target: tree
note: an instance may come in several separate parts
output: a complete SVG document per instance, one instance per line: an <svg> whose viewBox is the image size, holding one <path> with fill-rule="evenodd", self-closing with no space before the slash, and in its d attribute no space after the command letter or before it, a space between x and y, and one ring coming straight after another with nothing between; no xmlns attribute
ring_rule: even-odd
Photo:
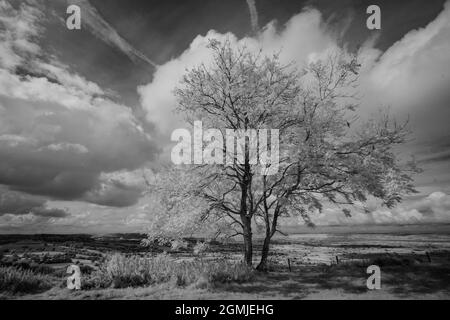
<svg viewBox="0 0 450 320"><path fill-rule="evenodd" d="M223 44L211 40L210 44L214 57L213 66L209 68L203 65L193 69L183 78L182 87L175 91L179 105L179 111L184 114L189 122L200 119L208 128L217 128L225 136L225 128L231 129L245 137L248 129L279 128L288 124L279 122L290 118L291 110L295 108L296 98L299 93L296 70L288 66L281 65L277 56L263 57L261 53L254 55L244 48L235 51L228 41ZM221 145L223 156L230 156L233 160L231 165L215 165L205 164L197 165L192 171L201 177L195 193L208 203L205 216L212 217L216 220L227 221L234 230L236 235L242 235L244 240L244 259L248 266L252 264L253 249L252 242L252 220L259 208L254 197L256 192L254 184L258 165L253 164L251 160L255 155L251 154L249 137L247 137L243 152L243 161L238 162L237 154ZM295 122L294 117L287 122Z"/></svg>
<svg viewBox="0 0 450 320"><path fill-rule="evenodd" d="M242 235L244 242L244 261L252 266L253 249L252 240L252 222L263 225L265 237L258 270L266 270L271 238L278 232L279 218L285 216L300 215L308 225L312 225L309 213L322 209L324 202L343 206L343 213L349 215L351 206L372 196L382 199L387 206L392 206L401 200L402 193L414 192L410 177L413 167L401 166L392 150L393 146L403 142L407 133L406 124L399 125L384 114L378 121L373 119L360 126L356 125L354 97L359 65L354 57L340 53L331 54L326 60L312 63L301 74L292 64L282 65L277 55L266 57L260 52L255 54L244 48L234 49L229 42L221 43L212 39L210 43L214 58L211 66L201 65L187 72L175 93L178 101L178 109L190 124L200 119L205 127L218 129L224 137L227 129L232 129L244 142L240 156L234 152L235 142L232 149L211 139L199 152L232 158L231 162L204 163L173 168L166 172L166 182L158 191L164 195L163 202L171 212L177 205L185 215L187 207L182 203L196 204L195 226L206 224L221 231L233 229L232 235ZM279 163L263 164L253 161L261 156L260 150L267 148L249 132L253 129L278 129ZM252 145L256 140L257 144L256 152ZM269 170L274 164L278 170Z"/></svg>

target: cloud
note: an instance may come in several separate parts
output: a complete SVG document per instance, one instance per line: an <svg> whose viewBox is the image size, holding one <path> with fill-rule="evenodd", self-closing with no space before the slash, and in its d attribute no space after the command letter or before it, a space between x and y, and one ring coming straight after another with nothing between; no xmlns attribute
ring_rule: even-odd
<svg viewBox="0 0 450 320"><path fill-rule="evenodd" d="M414 204L415 208L421 213L425 216L444 219L445 220L449 220L450 216L450 195L439 191L437 191L430 194L430 195Z"/></svg>
<svg viewBox="0 0 450 320"><path fill-rule="evenodd" d="M33 40L39 35L41 29L37 23L38 19L42 16L41 12L35 8L22 4L20 6L20 10L16 10L7 2L3 0L0 3L0 62L3 67L10 69L20 64L25 61L27 57L40 53L41 49Z"/></svg>
<svg viewBox="0 0 450 320"><path fill-rule="evenodd" d="M86 24L91 32L99 39L121 51L134 61L139 59L155 67L158 65L141 52L135 48L122 37L118 33L101 15L91 3L87 0L75 0L70 3L80 6L82 14L82 27Z"/></svg>
<svg viewBox="0 0 450 320"><path fill-rule="evenodd" d="M258 14L256 6L255 0L246 0L249 10L251 19L251 23L253 31L255 34L258 33L259 29L258 18Z"/></svg>
<svg viewBox="0 0 450 320"><path fill-rule="evenodd" d="M368 114L377 106L389 106L394 114L410 115L411 123L417 145L421 145L422 150L426 156L430 156L430 143L439 144L443 141L447 141L450 134L447 120L450 116L450 110L448 106L450 102L450 54L450 2L446 1L442 12L432 21L423 28L409 31L404 37L395 43L383 53L367 44L361 50L362 64L364 68L361 74L362 111ZM443 148L432 150L437 153L450 150L447 146Z"/></svg>
<svg viewBox="0 0 450 320"><path fill-rule="evenodd" d="M80 199L107 205L123 206L137 201L139 193L134 186L109 182L108 187L100 191L99 186L104 184L103 178L104 174L138 169L153 159L160 152L156 142L136 118L131 108L113 101L107 95L98 85L71 71L69 67L48 55L45 62L37 52L43 50L38 46L39 34L32 30L38 30L40 11L23 4L16 10L2 0L0 4L0 16L26 17L25 22L21 24L5 24L6 28L0 30L0 37L5 40L0 45L8 50L1 50L5 55L0 60L0 161L0 183L14 190L30 194L68 200ZM35 45L34 50L26 50L14 43L23 38ZM19 67L28 72L16 72Z"/></svg>
<svg viewBox="0 0 450 320"><path fill-rule="evenodd" d="M250 50L258 51L261 47L265 53L270 55L281 50L280 58L285 64L295 60L301 68L306 61L316 58L325 51L337 48L337 43L332 34L327 31L320 12L314 9L308 9L298 14L293 16L281 30L277 30L276 22L272 22L265 26L257 38L247 37L239 39L231 33L222 34L212 30L205 35L198 35L181 55L157 67L152 80L149 84L138 87L142 105L147 114L147 120L156 124L163 134L168 138L173 130L183 125L182 117L174 113L176 106L176 101L172 91L179 83L186 70L203 63L207 66L211 61L211 50L207 48L210 39L216 39L220 41L229 40L233 46L245 46Z"/></svg>
<svg viewBox="0 0 450 320"><path fill-rule="evenodd" d="M33 214L34 216L47 217L60 218L68 216L68 213L64 210L56 208L51 208L47 207L47 201L41 198L24 194L23 193L5 190L4 188L0 188L0 216L9 214L10 215L22 215Z"/></svg>
<svg viewBox="0 0 450 320"><path fill-rule="evenodd" d="M362 47L360 54L362 66L360 91L363 97L361 102L360 113L366 115L373 113L376 108L389 106L393 115L400 119L405 119L409 116L409 126L412 132L408 145L404 147L407 153L415 155L424 173L416 176L416 182L419 191L425 194L448 187L449 176L448 163L450 148L448 143L450 136L450 128L447 123L450 116L450 90L450 54L450 2L446 1L440 14L423 28L409 31L399 40L383 52L373 48L372 44L368 43Z"/></svg>
<svg viewBox="0 0 450 320"><path fill-rule="evenodd" d="M370 38L362 46L358 53L358 57L363 67L360 74L360 83L359 90L362 95L360 113L367 115L372 114L382 107L391 106L395 113L412 113L422 109L429 119L419 116L413 118L414 126L420 125L430 130L437 127L428 125L436 120L441 122L440 129L446 126L441 114L450 111L442 110L450 101L450 93L447 89L450 84L450 42L450 6L449 1L437 18L422 29L412 30L384 52L375 48L376 38ZM302 12L293 16L284 26L278 27L275 20L266 25L258 36L239 39L230 33L222 34L212 30L205 35L198 35L181 55L158 67L151 82L138 88L143 107L147 113L147 119L155 123L165 135L169 135L171 131L182 124L181 118L173 113L177 103L172 92L187 70L203 62L207 65L210 61L211 52L207 49L208 39L215 38L222 41L228 38L234 46L247 46L251 51L262 49L265 54L280 52L280 59L285 62L295 61L300 68L307 62L324 56L331 51L339 49L341 30L333 30L327 25L318 9L307 8ZM341 29L346 29L347 23L342 23ZM351 15L345 18L351 20Z"/></svg>
<svg viewBox="0 0 450 320"><path fill-rule="evenodd" d="M100 177L97 185L84 196L87 201L101 205L119 207L125 207L130 206L138 202L142 195L146 187L146 184L143 175L146 170L139 169L134 171L121 171L110 173L103 173Z"/></svg>
<svg viewBox="0 0 450 320"><path fill-rule="evenodd" d="M450 58L448 54L450 47L450 1L444 5L444 10L430 23L426 27L408 32L404 37L395 43L383 53L376 54L375 49L367 48L369 57L376 58L373 62L366 61L366 68L370 68L365 78L365 95L371 94L372 100L376 95L381 104L388 104L395 108L429 108L431 104L438 102L444 96L449 97L447 89L450 83Z"/></svg>
<svg viewBox="0 0 450 320"><path fill-rule="evenodd" d="M322 213L316 212L311 214L312 220L319 225L334 225L357 224L405 224L450 222L450 195L443 192L438 191L430 194L417 200L405 202L392 209L381 206L381 202L373 198L369 199L368 203L362 204L361 202L351 209L351 217L347 217L343 214L342 209L331 207L326 207Z"/></svg>
<svg viewBox="0 0 450 320"><path fill-rule="evenodd" d="M71 214L61 218L53 218L37 216L32 214L20 215L12 215L6 214L0 217L0 232L6 232L11 233L20 232L31 233L35 232L44 233L60 232L75 233L100 233L123 232L145 232L145 227L152 221L150 218L152 214L152 204L147 204L145 199L141 198L139 202L129 207L115 207L98 205L90 203L77 201L49 201L48 206L65 208Z"/></svg>
<svg viewBox="0 0 450 320"><path fill-rule="evenodd" d="M32 214L34 214L36 216L46 217L55 218L60 218L65 217L69 215L65 210L58 208L51 208L39 207L32 210Z"/></svg>
<svg viewBox="0 0 450 320"><path fill-rule="evenodd" d="M56 151L56 152L65 150L74 153L88 153L88 149L84 146L79 144L67 143L53 143L43 148L45 148L50 151Z"/></svg>

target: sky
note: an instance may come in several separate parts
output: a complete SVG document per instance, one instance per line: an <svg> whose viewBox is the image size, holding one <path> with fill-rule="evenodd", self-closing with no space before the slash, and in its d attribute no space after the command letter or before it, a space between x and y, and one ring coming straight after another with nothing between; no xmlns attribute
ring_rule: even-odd
<svg viewBox="0 0 450 320"><path fill-rule="evenodd" d="M362 66L360 74L360 114L369 116L381 107L387 107L399 119L410 119L411 135L407 144L398 151L402 158L414 157L423 171L414 177L418 192L393 209L384 208L375 200L369 202L370 212L356 211L350 219L338 209L330 207L312 217L318 225L450 223L450 22L450 3L442 0L418 1L312 0L308 1L234 0L179 0L0 0L0 233L80 233L141 232L148 223L154 209L146 194L145 176L151 175L153 168L165 161L172 131L182 125L182 120L172 112L176 106L173 90L186 70L210 59L210 52L206 47L209 39L229 40L233 44L262 49L264 53L280 52L281 61L293 61L300 67L337 49L355 53ZM66 27L67 7L73 3L81 8L81 30L70 30ZM381 9L381 30L368 30L366 7L376 3Z"/></svg>

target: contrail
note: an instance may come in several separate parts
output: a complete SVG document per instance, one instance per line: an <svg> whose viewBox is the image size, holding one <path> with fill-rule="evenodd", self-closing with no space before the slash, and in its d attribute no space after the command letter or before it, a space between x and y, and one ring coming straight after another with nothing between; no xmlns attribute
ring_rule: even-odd
<svg viewBox="0 0 450 320"><path fill-rule="evenodd" d="M82 28L85 24L94 35L106 43L118 49L125 54L132 60L135 61L139 59L146 62L154 67L159 66L147 57L141 52L135 48L119 35L115 29L106 21L102 17L95 7L92 6L88 0L72 0L70 4L80 5Z"/></svg>
<svg viewBox="0 0 450 320"><path fill-rule="evenodd" d="M249 8L251 21L252 29L255 34L258 34L259 30L258 19L258 13L256 7L255 0L246 0Z"/></svg>

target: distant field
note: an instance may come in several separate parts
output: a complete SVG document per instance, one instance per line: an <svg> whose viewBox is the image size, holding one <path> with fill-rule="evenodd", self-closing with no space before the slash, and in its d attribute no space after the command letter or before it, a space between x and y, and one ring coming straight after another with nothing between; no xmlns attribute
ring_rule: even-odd
<svg viewBox="0 0 450 320"><path fill-rule="evenodd" d="M393 224L385 225L381 224L361 225L356 224L354 225L317 226L313 228L295 225L293 226L284 226L280 228L289 234L304 234L308 235L315 234L345 234L349 235L354 234L389 234L404 235L411 234L409 235L428 234L442 234L446 235L450 234L450 223L440 223L438 224Z"/></svg>

